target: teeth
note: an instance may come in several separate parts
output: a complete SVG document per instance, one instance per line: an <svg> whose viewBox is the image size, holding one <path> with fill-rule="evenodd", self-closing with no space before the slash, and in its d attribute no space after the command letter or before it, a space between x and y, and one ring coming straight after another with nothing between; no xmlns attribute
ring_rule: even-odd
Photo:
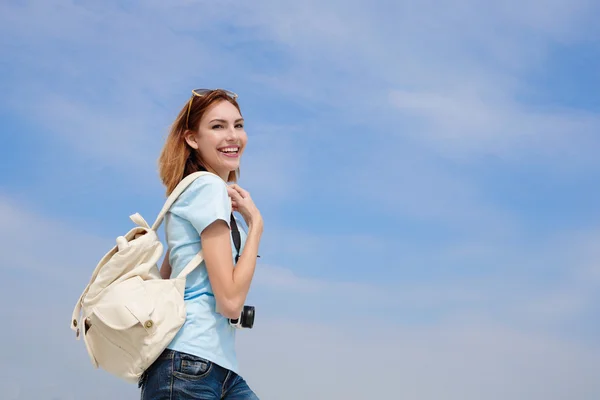
<svg viewBox="0 0 600 400"><path fill-rule="evenodd" d="M230 148L225 148L220 150L221 152L232 153L238 152L239 149L237 147L234 147Z"/></svg>

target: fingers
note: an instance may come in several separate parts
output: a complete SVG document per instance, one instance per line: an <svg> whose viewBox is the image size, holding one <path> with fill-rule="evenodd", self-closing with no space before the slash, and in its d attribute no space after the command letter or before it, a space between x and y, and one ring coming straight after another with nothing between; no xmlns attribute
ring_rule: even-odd
<svg viewBox="0 0 600 400"><path fill-rule="evenodd" d="M232 211L236 211L242 213L242 215L247 215L249 211L248 207L252 207L253 204L249 192L243 189L237 184L232 184L227 186L228 194L231 200Z"/></svg>
<svg viewBox="0 0 600 400"><path fill-rule="evenodd" d="M229 196L231 197L232 201L238 201L242 199L242 198L239 192L233 188L229 187L228 186L227 191Z"/></svg>
<svg viewBox="0 0 600 400"><path fill-rule="evenodd" d="M249 192L242 188L238 185L237 184L233 184L228 187L234 189L236 192L240 194L242 198L246 198L251 196L250 195Z"/></svg>
<svg viewBox="0 0 600 400"><path fill-rule="evenodd" d="M232 211L238 211L239 209L239 205L243 200L243 199L239 193L235 189L228 187L227 189L231 202Z"/></svg>

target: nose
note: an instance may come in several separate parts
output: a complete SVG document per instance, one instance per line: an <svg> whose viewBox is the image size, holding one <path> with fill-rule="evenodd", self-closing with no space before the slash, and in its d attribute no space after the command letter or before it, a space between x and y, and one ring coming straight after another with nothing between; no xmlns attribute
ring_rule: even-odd
<svg viewBox="0 0 600 400"><path fill-rule="evenodd" d="M227 140L232 141L236 140L238 139L239 133L235 127L236 126L230 126L228 130L227 128Z"/></svg>

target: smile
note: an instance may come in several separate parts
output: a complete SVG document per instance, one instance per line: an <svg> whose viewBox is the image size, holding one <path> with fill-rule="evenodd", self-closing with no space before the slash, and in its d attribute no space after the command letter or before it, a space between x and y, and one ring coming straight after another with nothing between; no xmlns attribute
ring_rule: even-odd
<svg viewBox="0 0 600 400"><path fill-rule="evenodd" d="M239 152L239 147L235 146L230 146L232 147L227 147L218 149L222 154L228 157L237 157Z"/></svg>

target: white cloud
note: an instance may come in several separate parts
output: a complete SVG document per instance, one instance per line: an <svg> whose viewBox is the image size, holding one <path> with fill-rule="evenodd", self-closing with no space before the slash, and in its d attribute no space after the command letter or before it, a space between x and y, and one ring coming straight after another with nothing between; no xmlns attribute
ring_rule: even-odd
<svg viewBox="0 0 600 400"><path fill-rule="evenodd" d="M239 92L242 111L248 113L249 146L243 163L242 180L261 206L271 207L295 194L294 178L304 165L293 132L299 130L297 126L257 120L252 97L244 94L244 84L234 83L242 61L236 52L222 50L218 41L198 39L203 36L221 37L225 30L216 23L223 17L215 8L194 13L193 23L183 30L180 17L191 18L186 4L145 3L133 13L116 4L105 3L101 6L90 3L56 2L34 2L24 5L0 4L0 30L30 51L11 52L23 67L15 72L19 84L9 85L9 93L0 102L12 112L25 116L40 127L31 133L50 143L54 152L65 154L63 162L70 157L85 161L105 177L116 167L121 172L114 178L147 188L158 188L157 160L171 123L190 96L192 86L229 87ZM31 93L35 93L35 102L31 101Z"/></svg>
<svg viewBox="0 0 600 400"><path fill-rule="evenodd" d="M291 96L335 109L344 120L377 123L380 118L392 126L403 125L395 132L399 136L410 136L428 142L439 154L461 158L491 154L502 155L504 160L527 162L539 160L555 168L569 168L569 163L552 163L558 157L576 164L579 170L594 162L594 152L589 149L600 124L599 115L575 109L544 110L540 105L519 100L535 92L528 78L542 70L549 59L551 46L557 43L568 45L600 35L591 17L598 6L589 1L513 2L494 4L468 0L447 3L421 2L417 5L391 4L379 7L361 1L323 4L311 1L300 3L261 2L232 13L238 26L248 29L260 40L273 40L280 50L277 54L289 61L281 72L264 74L263 82ZM411 121L410 115L422 116L422 120ZM391 109L386 103L389 95L393 99ZM381 132L389 140L389 127Z"/></svg>
<svg viewBox="0 0 600 400"><path fill-rule="evenodd" d="M98 6L91 3L64 2L35 2L25 5L2 4L0 10L1 31L35 51L13 52L25 67L14 73L20 78L19 83L9 88L11 94L3 98L2 103L14 112L33 117L43 128L34 133L56 139L65 153L74 151L100 165L120 165L134 177L148 180L156 175L156 161L170 125L191 94L191 88L201 86L227 86L217 76L224 78L236 63L232 61L234 55L217 49L213 42L200 40L179 29L180 23L161 23L180 12L177 8L166 11L143 7L133 14L120 6L108 3ZM253 145L257 160L250 160L247 170L273 177L282 184L280 195L285 195L284 179L280 179L281 157L290 159L286 141L273 137ZM207 31L220 31L212 22L210 13L204 12L195 15L193 29L204 26ZM37 49L55 53L39 55ZM261 126L249 120L248 126ZM45 58L45 63L36 62L37 58ZM240 101L243 108L245 100L242 94ZM30 101L33 92L37 101ZM273 131L273 135L281 135L280 131ZM34 24L35 30L30 29L29 24ZM267 136L264 129L259 135ZM273 152L274 144L280 146ZM29 57L36 52L36 59ZM78 49L71 52L64 49Z"/></svg>
<svg viewBox="0 0 600 400"><path fill-rule="evenodd" d="M469 400L490 399L563 399L594 400L600 393L600 386L594 374L598 367L600 349L594 344L578 344L542 333L529 333L469 317L468 323L459 320L418 327L395 323L364 319L322 324L286 319L260 321L253 330L240 332L238 348L243 375L262 399L317 399L340 398L355 400L390 397L425 400L438 398ZM18 317L8 320L15 328L4 332L3 340L15 343L28 338L28 346L10 348L0 364L4 395L9 399L40 398L77 399L85 392L88 399L136 397L139 393L134 385L126 385L101 370L94 370L87 358L82 342L78 342L57 324L66 310L53 310L42 304L39 318ZM46 373L33 383L28 379L32 361ZM39 326L44 326L44 335L37 334ZM26 316L34 310L21 309Z"/></svg>
<svg viewBox="0 0 600 400"><path fill-rule="evenodd" d="M570 43L590 35L592 2L582 0L574 2L554 1L539 8L538 1L510 2L511 6L467 0L444 4L422 3L410 6L390 3L382 9L360 1L323 4L311 1L297 4L266 1L235 7L228 3L206 7L200 2L169 3L169 7L156 3L147 3L134 15L109 4L101 7L63 2L63 8L47 1L31 7L3 6L4 30L30 45L45 43L48 38L107 57L97 60L100 68L114 58L112 80L103 88L82 84L77 98L60 99L77 116L79 110L73 104L85 100L110 99L118 110L93 108L81 114L104 114L107 121L119 121L94 131L101 142L87 146L80 126L70 132L70 140L78 140L92 152L104 149L111 155L114 151L115 135L126 132L132 143L139 143L151 132L163 131L173 116L151 100L156 97L174 111L182 102L181 96L174 94L193 81L211 81L210 75L219 72L232 83L243 67L248 81L285 91L298 101L332 105L347 118L363 120L363 113L382 112L388 119L394 117L394 109L386 109L386 100L391 89L394 104L417 112L426 118L425 135L436 143L448 135L454 144L480 150L482 139L486 151L522 144L522 139L506 144L514 132L544 133L543 138L525 139L529 146L550 145L554 150L569 142L548 140L548 136L582 134L599 126L597 115L582 116L568 109L556 116L530 110L516 100L523 90L528 90L527 75L543 65L549 46L555 41ZM266 42L274 49L273 62L285 60L281 69L264 73L248 59L217 45L259 47ZM50 68L64 76L74 76L76 82L91 77L82 58L61 57L61 64ZM45 101L43 81L33 80L31 88L15 93L30 92L37 86L43 102L54 112L52 97ZM13 21L36 21L36 35ZM240 35L234 36L219 28L219 24L231 25ZM202 39L213 32L215 44ZM30 105L22 94L16 101ZM190 27L184 30L177 29L185 21ZM174 62L183 54L186 62ZM78 72L67 74L68 67Z"/></svg>
<svg viewBox="0 0 600 400"><path fill-rule="evenodd" d="M600 389L592 373L598 369L599 346L569 334L571 326L592 334L600 273L595 234L572 237L570 242L528 237L522 219L491 199L452 162L468 160L475 170L482 155L494 154L526 164L551 160L547 169L597 167L594 146L599 116L578 110L546 110L517 101L529 88L527 76L544 67L550 45L595 37L593 3L584 1L484 3L469 0L446 3L387 4L385 9L366 2L256 2L246 5L187 1L146 3L134 13L108 5L59 2L7 3L0 5L0 31L25 50L12 53L23 67L2 103L45 126L47 138L60 138L62 150L74 150L137 178L153 172L161 141L191 85L222 82L249 90L245 100L274 89L278 99L262 107L249 103L255 117L243 178L268 213L277 204L288 211L317 189L324 200L348 207L347 216L363 233L317 235L291 231L292 221L271 219L264 241L271 265L261 265L251 294L260 311L255 330L241 333L240 354L249 382L266 398L376 398L394 396L417 399L598 398ZM20 297L19 307L3 307L0 313L8 327L1 338L7 347L0 365L0 382L9 398L78 398L87 388L88 398L121 398L136 391L91 368L80 342L74 342L66 325L73 304L99 258L114 240L94 237L93 226L85 234L56 219L28 211L26 203L0 196L0 221L5 228L0 234L4 284L0 297L4 305ZM289 117L294 126L265 123L283 98L303 117ZM320 279L315 268L338 249L356 250L354 263L333 262ZM390 238L375 237L360 216L391 217L376 226L394 224ZM399 254L385 265L369 258L391 248ZM32 385L29 377L32 360L47 373ZM413 221L425 221L429 244L423 245ZM322 159L306 145L336 145ZM39 326L50 332L40 340ZM52 58L58 45L65 54Z"/></svg>
<svg viewBox="0 0 600 400"><path fill-rule="evenodd" d="M249 383L266 399L342 398L347 399L400 398L425 400L442 398L447 399L555 399L572 398L591 400L599 393L600 387L593 372L598 365L599 348L593 345L582 346L541 333L531 334L492 323L471 318L469 323L458 321L448 321L423 327L406 327L402 323L348 320L336 326L327 326L282 320L274 321L241 335L242 366Z"/></svg>
<svg viewBox="0 0 600 400"><path fill-rule="evenodd" d="M556 329L547 329L548 321L522 323L540 313L540 305L556 327L573 318L578 319L580 307L556 309L553 289L540 288L535 295L488 282L442 280L418 284L371 284L342 278L333 280L309 278L285 268L260 265L252 292L259 311L255 329L240 333L239 351L244 374L264 399L333 398L363 399L393 395L403 398L434 399L526 398L563 399L567 392L571 398L592 399L600 393L600 388L594 375L600 350L596 344L555 333ZM2 342L16 344L6 348L0 366L5 393L15 399L48 396L64 399L76 398L86 389L90 398L136 396L136 386L128 386L100 371L93 370L81 342L75 341L67 325L74 302L87 281L96 260L112 242L94 237L59 221L38 215L10 198L4 197L0 203L2 226L15 226L2 232L2 264L13 267L4 269L4 286L0 294L2 305L18 297L22 300L13 307L2 307L0 316L9 328L2 332ZM28 380L32 360L46 373L33 384ZM22 240L32 232L44 239L34 246ZM580 297L589 310L591 297ZM578 281L574 280L566 289L577 289ZM41 326L45 335L38 334ZM25 291L30 295L19 297Z"/></svg>
<svg viewBox="0 0 600 400"><path fill-rule="evenodd" d="M240 185L249 190L259 209L271 207L297 195L299 190L298 184L299 176L305 165L305 156L302 151L297 151L297 142L294 134L298 131L298 127L290 125L274 125L248 122L246 126L248 141L241 167Z"/></svg>
<svg viewBox="0 0 600 400"><path fill-rule="evenodd" d="M62 139L64 152L74 149L101 164L124 163L130 175L148 182L156 180L156 160L169 124L189 93L190 85L223 84L246 89L249 108L260 108L251 103L265 91L278 100L270 100L248 125L263 129L251 142L243 178L268 207L325 185L334 191L356 177L356 159L363 155L376 158L361 164L360 179L371 178L379 173L380 154L377 145L384 140L389 148L406 147L406 153L389 154L393 167L412 167L410 153L425 154L411 178L409 171L395 171L391 181L404 190L396 207L411 214L455 219L466 218L505 224L506 212L482 203L475 188L435 160L440 154L455 161L477 163L490 154L501 155L502 162L515 161L525 165L543 161L551 170L566 169L581 171L597 166L594 135L600 123L597 115L566 109L541 112L516 100L530 88L526 77L543 66L552 42L573 43L594 32L589 16L595 5L587 1L568 2L555 0L540 7L537 1L492 5L470 0L447 3L391 4L379 8L367 2L300 3L258 2L247 5L185 1L166 4L150 1L133 13L109 3L102 6L69 2L35 2L26 6L2 5L2 30L32 49L81 49L83 56L71 51L57 58L31 51L16 53L28 71L7 97L15 110L41 120L48 134ZM271 109L284 99L299 112L310 108L309 121L298 118L293 127L269 128ZM340 150L314 159L306 138L339 142ZM331 183L321 179L322 168L337 168L349 172ZM348 126L355 123L368 123L367 135ZM379 202L396 208L381 194L370 189ZM35 22L35 35L26 25L15 21ZM47 59L48 63L36 63L28 54ZM31 104L28 95L38 93L37 101ZM45 76L58 76L57 82L48 82ZM49 38L55 46L43 46Z"/></svg>
<svg viewBox="0 0 600 400"><path fill-rule="evenodd" d="M358 73L369 79L380 76L383 81L413 85L448 85L459 87L464 83L481 79L494 87L498 84L489 80L491 74L500 75L493 65L505 68L513 66L518 70L526 69L539 62L550 41L579 39L586 36L593 21L588 15L594 4L587 0L573 2L555 1L541 9L539 1L510 2L495 4L471 0L443 3L427 1L416 4L390 3L378 6L364 1L283 3L272 1L261 1L250 6L229 10L238 25L251 29L261 39L271 39L294 51L286 54L298 61L288 71L292 73L309 68L326 57L329 69L313 69L316 74L327 74L331 72ZM343 93L370 91L368 87L357 85L364 82L356 82ZM300 90L304 87L309 93L308 79L289 82ZM321 82L326 85L339 85L339 81ZM312 94L320 97L319 92Z"/></svg>
<svg viewBox="0 0 600 400"><path fill-rule="evenodd" d="M500 155L506 160L523 160L540 159L547 161L566 158L575 160L580 166L582 155L587 163L594 160L590 145L595 142L593 134L600 126L600 115L581 111L564 109L545 111L540 111L513 101L500 101L479 96L477 94L412 92L397 90L390 94L391 102L402 114L405 118L417 118L417 127L408 133L431 142L439 152L465 154L482 153Z"/></svg>
<svg viewBox="0 0 600 400"><path fill-rule="evenodd" d="M362 165L370 165L370 168L360 168L350 171L340 171L337 187L322 189L342 198L351 198L370 212L384 210L387 217L381 224L398 226L415 221L429 222L453 231L475 233L479 235L502 237L506 235L513 235L520 230L521 221L507 209L486 196L474 179L466 174L457 173L452 163L439 159L435 160L428 154L417 152L411 147L388 145L382 140L377 152L365 152L359 155Z"/></svg>
<svg viewBox="0 0 600 400"><path fill-rule="evenodd" d="M0 253L0 269L11 278L19 276L36 281L46 281L52 285L62 285L66 282L89 280L91 274L97 263L102 257L114 244L114 240L107 240L94 236L94 231L83 227L79 230L74 229L66 223L56 218L49 217L38 211L32 211L30 201L8 197L4 194L0 194L0 241L2 249Z"/></svg>

